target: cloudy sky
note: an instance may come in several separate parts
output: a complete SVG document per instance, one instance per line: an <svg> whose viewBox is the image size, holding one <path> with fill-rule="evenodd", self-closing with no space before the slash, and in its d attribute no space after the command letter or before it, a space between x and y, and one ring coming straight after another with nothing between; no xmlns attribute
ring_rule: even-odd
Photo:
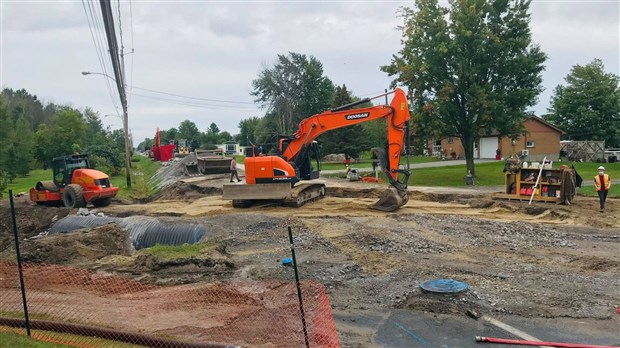
<svg viewBox="0 0 620 348"><path fill-rule="evenodd" d="M191 119L203 131L214 121L221 129L236 134L239 120L252 116L261 116L264 112L251 102L251 82L264 67L273 64L277 54L292 51L316 56L323 64L326 75L336 84L345 84L358 96L374 95L388 87L391 78L379 71L400 48L400 33L394 28L403 22L396 14L400 6L412 6L412 1L155 1L120 1L123 42L126 53L134 49L134 53L124 56L129 93L129 127L137 141L154 135L156 127L164 129L177 126L183 119ZM0 86L17 89L23 88L47 101L80 107L91 106L103 116L117 114L118 97L114 90L111 98L104 75L81 76L82 71L103 72L86 15L91 10L81 1L0 1L1 34L0 59ZM548 55L543 84L545 90L533 110L540 114L546 111L553 88L561 82L574 64L586 64L595 58L602 59L607 71L618 74L620 70L620 1L534 1L531 7L533 38ZM103 117L105 125L121 128L121 120L114 116ZM96 42L105 39L98 26L93 28ZM100 16L98 3L91 0L97 20ZM181 98L151 91L165 92L199 99ZM113 1L118 33L118 3ZM109 54L103 57L110 75Z"/></svg>

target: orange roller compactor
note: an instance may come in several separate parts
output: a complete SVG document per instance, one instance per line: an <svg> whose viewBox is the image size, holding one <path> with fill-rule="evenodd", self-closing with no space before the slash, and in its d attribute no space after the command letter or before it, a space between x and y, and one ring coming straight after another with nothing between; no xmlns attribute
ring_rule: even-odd
<svg viewBox="0 0 620 348"><path fill-rule="evenodd" d="M91 203L96 207L100 207L109 205L112 198L118 193L119 187L112 187L108 175L98 170L91 169L87 155L69 155L54 158L52 162L53 176L53 181L41 181L37 183L35 187L30 189L30 199L34 202L40 205L57 206L65 206L71 208L78 208L85 207L87 203Z"/></svg>

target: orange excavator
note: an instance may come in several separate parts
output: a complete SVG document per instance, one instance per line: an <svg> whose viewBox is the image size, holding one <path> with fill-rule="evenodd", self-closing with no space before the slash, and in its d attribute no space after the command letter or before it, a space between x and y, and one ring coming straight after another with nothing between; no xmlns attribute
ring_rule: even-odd
<svg viewBox="0 0 620 348"><path fill-rule="evenodd" d="M279 137L278 156L260 156L246 157L245 163L246 184L231 184L223 186L223 199L232 200L233 207L248 207L256 201L280 201L289 206L298 207L309 201L320 198L325 195L325 184L314 180L319 178L320 158L318 143L314 140L323 133L339 128L386 118L388 141L387 148L376 151L383 171L391 185L371 208L384 211L394 211L408 202L407 183L410 173L409 168L399 169L400 157L404 150L405 136L410 115L406 95L402 89L398 88L393 92L394 96L390 104L356 109L351 108L386 95L368 98L317 114L302 120L296 133L291 136Z"/></svg>

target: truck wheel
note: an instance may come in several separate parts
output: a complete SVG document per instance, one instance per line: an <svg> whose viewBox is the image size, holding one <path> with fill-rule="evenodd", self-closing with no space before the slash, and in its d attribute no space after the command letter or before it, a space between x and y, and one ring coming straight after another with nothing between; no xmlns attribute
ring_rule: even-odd
<svg viewBox="0 0 620 348"><path fill-rule="evenodd" d="M63 202L66 207L73 208L81 208L86 206L86 202L83 195L83 188L79 185L75 184L71 184L66 186L63 192Z"/></svg>
<svg viewBox="0 0 620 348"><path fill-rule="evenodd" d="M92 201L91 203L96 207L103 207L108 206L111 202L111 197L106 197L108 198L104 198Z"/></svg>

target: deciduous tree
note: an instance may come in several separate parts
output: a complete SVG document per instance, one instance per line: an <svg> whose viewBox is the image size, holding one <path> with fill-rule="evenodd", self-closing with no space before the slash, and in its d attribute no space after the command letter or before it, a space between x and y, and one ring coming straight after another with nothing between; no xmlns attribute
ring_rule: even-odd
<svg viewBox="0 0 620 348"><path fill-rule="evenodd" d="M567 132L566 137L573 140L604 140L607 147L620 147L620 97L619 76L612 73L606 73L602 60L596 59L584 66L575 65L565 79L566 84L557 86L552 97L549 113L545 118Z"/></svg>
<svg viewBox="0 0 620 348"><path fill-rule="evenodd" d="M438 0L415 0L415 9L405 8L401 11L405 22L401 28L403 35L403 47L393 58L391 64L380 68L385 72L397 78L392 83L407 86L413 93L414 117L430 119L433 125L426 129L438 129L443 136L459 136L464 146L467 168L474 173L473 151L475 142L482 136L492 133L509 136L518 136L521 132L521 121L527 116L526 109L535 103L537 95L541 92L541 74L546 56L537 45L533 44L530 28L529 0L449 0L449 7L441 7Z"/></svg>

